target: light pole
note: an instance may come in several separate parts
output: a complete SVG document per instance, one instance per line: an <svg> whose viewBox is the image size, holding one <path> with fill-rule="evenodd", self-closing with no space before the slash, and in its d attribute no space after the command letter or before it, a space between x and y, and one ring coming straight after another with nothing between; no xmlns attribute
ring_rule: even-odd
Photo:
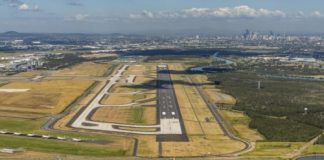
<svg viewBox="0 0 324 160"><path fill-rule="evenodd" d="M306 106L304 109L304 115L306 115L308 111L308 108Z"/></svg>

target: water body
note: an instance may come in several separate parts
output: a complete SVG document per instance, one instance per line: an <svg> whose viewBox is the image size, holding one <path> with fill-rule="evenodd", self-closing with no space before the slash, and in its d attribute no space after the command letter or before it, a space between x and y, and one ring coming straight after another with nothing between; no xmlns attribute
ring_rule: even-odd
<svg viewBox="0 0 324 160"><path fill-rule="evenodd" d="M324 160L324 155L322 156L310 156L298 158L298 160Z"/></svg>
<svg viewBox="0 0 324 160"><path fill-rule="evenodd" d="M226 59L220 58L216 58L223 61L224 61L226 65L234 64L234 62Z"/></svg>
<svg viewBox="0 0 324 160"><path fill-rule="evenodd" d="M204 70L204 68L210 67L208 66L198 66L200 67L195 67L190 69L190 71L203 72Z"/></svg>
<svg viewBox="0 0 324 160"><path fill-rule="evenodd" d="M227 72L232 70L233 69L225 68L217 68L209 66L198 66L200 67L195 67L190 69L190 71L195 72L204 72L208 73L223 72Z"/></svg>
<svg viewBox="0 0 324 160"><path fill-rule="evenodd" d="M226 65L234 64L236 62L231 61L227 59L221 58L217 55L219 55L219 52L217 52L215 53L210 57L215 58L219 60L224 61Z"/></svg>
<svg viewBox="0 0 324 160"><path fill-rule="evenodd" d="M230 69L222 68L217 68L210 66L200 66L192 68L191 67L190 71L197 72L220 72L227 71ZM235 62L225 59L219 58L217 59L220 59L224 61L226 65L234 64Z"/></svg>

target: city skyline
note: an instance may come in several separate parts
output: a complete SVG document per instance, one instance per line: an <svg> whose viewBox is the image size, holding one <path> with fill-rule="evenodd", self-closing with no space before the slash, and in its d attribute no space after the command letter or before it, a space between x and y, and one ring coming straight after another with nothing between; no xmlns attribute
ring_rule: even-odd
<svg viewBox="0 0 324 160"><path fill-rule="evenodd" d="M321 29L324 27L324 15L323 2L319 0L315 0L310 3L305 0L301 0L295 1L291 0L283 1L275 0L269 1L245 0L241 1L229 0L204 1L200 0L192 0L186 1L182 0L174 1L169 0L161 1L137 0L139 1L127 0L116 1L108 0L97 0L93 1L87 0L65 0L51 1L29 0L0 0L0 32L11 31L41 33L127 33L150 34L186 34L190 33L205 34L238 34L247 29L266 32L271 30L281 33L295 33L299 34L318 33L323 33Z"/></svg>

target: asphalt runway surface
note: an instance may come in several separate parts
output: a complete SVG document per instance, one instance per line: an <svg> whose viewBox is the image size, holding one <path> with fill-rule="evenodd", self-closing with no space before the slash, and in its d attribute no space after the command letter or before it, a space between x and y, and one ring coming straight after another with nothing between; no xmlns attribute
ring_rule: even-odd
<svg viewBox="0 0 324 160"><path fill-rule="evenodd" d="M181 115L177 101L177 100L173 86L172 80L170 74L170 72L167 65L158 65L157 70L157 97L158 117L160 120L160 130L161 134L157 135L156 140L160 142L167 141L187 141L188 139L186 135Z"/></svg>
<svg viewBox="0 0 324 160"><path fill-rule="evenodd" d="M158 70L157 79L157 87L158 91L157 94L158 99L157 100L157 104L159 108L159 113L160 119L179 119L179 113L177 104L176 97L173 90L173 86L169 71L167 68L158 67L157 70Z"/></svg>

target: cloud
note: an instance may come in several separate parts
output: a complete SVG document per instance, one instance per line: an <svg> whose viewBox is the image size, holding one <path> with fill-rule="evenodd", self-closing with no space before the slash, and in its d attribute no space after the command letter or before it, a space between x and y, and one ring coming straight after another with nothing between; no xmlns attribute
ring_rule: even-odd
<svg viewBox="0 0 324 160"><path fill-rule="evenodd" d="M86 20L89 16L88 14L77 14L74 16L74 20L78 21L82 21Z"/></svg>
<svg viewBox="0 0 324 160"><path fill-rule="evenodd" d="M245 5L241 5L241 6L232 7L212 8L193 8L170 12L166 11L153 12L145 10L138 14L130 14L129 17L132 18L250 18L271 17L279 17L283 18L287 16L288 15L284 12L280 10L270 10L262 8L256 9Z"/></svg>
<svg viewBox="0 0 324 160"><path fill-rule="evenodd" d="M17 7L22 4L23 4L23 2L19 0L2 0L3 2L8 3L9 6L12 7Z"/></svg>
<svg viewBox="0 0 324 160"><path fill-rule="evenodd" d="M75 0L71 0L67 2L67 5L74 6L79 7L77 6L82 6L84 5L80 2Z"/></svg>
<svg viewBox="0 0 324 160"><path fill-rule="evenodd" d="M24 3L25 4L21 4L18 8L20 10L29 10L29 6L28 5Z"/></svg>
<svg viewBox="0 0 324 160"><path fill-rule="evenodd" d="M311 17L321 18L324 17L324 16L321 12L317 11L315 11L311 13Z"/></svg>
<svg viewBox="0 0 324 160"><path fill-rule="evenodd" d="M294 16L294 17L299 18L303 18L307 16L303 11L298 11Z"/></svg>
<svg viewBox="0 0 324 160"><path fill-rule="evenodd" d="M38 11L39 9L38 5L35 5L31 6L25 3L22 4L18 6L18 10L23 11Z"/></svg>
<svg viewBox="0 0 324 160"><path fill-rule="evenodd" d="M8 6L15 8L20 11L39 11L39 9L38 5L33 5L22 2L24 1L18 0L2 0L3 2L8 3Z"/></svg>
<svg viewBox="0 0 324 160"><path fill-rule="evenodd" d="M129 18L134 19L172 19L179 18L177 19L200 18L212 18L235 19L241 19L245 18L249 19L262 18L288 18L292 19L313 18L324 18L324 14L318 11L316 11L309 13L304 13L303 11L299 11L295 13L287 13L283 11L279 10L271 10L263 8L253 8L246 5L239 6L233 7L209 8L193 8L185 9L177 11L159 11L151 12L153 11L144 10L140 13L133 13L129 15Z"/></svg>

